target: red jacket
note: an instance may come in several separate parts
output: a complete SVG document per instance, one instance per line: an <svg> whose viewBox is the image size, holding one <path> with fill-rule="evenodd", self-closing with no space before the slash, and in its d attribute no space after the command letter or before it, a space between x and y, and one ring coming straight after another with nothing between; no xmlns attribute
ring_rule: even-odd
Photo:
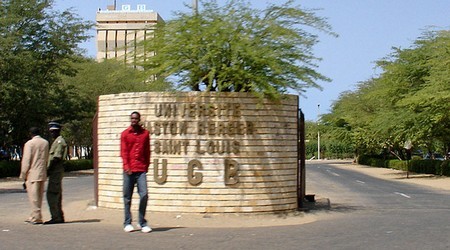
<svg viewBox="0 0 450 250"><path fill-rule="evenodd" d="M121 155L123 162L123 167L124 171L130 170L133 172L147 172L150 162L150 138L148 130L142 128L135 131L131 125L125 130L121 134Z"/></svg>

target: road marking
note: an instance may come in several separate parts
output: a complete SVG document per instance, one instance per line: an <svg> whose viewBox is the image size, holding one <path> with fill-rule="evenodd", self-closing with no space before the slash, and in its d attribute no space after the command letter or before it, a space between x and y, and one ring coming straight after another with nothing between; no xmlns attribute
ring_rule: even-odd
<svg viewBox="0 0 450 250"><path fill-rule="evenodd" d="M340 176L340 175L336 173L329 170L326 171L335 176Z"/></svg>
<svg viewBox="0 0 450 250"><path fill-rule="evenodd" d="M362 184L365 184L365 182L358 180L355 181Z"/></svg>
<svg viewBox="0 0 450 250"><path fill-rule="evenodd" d="M397 192L394 192L394 193L402 196L406 198L410 198L412 197L405 194Z"/></svg>

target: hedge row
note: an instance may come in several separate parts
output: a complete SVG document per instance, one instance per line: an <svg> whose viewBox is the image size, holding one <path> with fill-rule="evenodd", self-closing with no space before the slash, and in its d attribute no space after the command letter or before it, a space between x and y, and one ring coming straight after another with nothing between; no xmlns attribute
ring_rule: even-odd
<svg viewBox="0 0 450 250"><path fill-rule="evenodd" d="M9 177L13 177L11 176L18 177L20 174L20 161L0 161L0 178Z"/></svg>
<svg viewBox="0 0 450 250"><path fill-rule="evenodd" d="M403 161L396 159L383 159L378 156L360 156L358 159L358 164L371 166L378 167L389 168L417 173L440 175L450 176L450 160L443 161L426 159L428 160L418 160L414 159L409 161Z"/></svg>
<svg viewBox="0 0 450 250"><path fill-rule="evenodd" d="M11 177L18 177L20 174L20 161L0 161L0 178ZM76 171L80 170L84 170L93 169L93 161L91 160L87 160L84 159L80 160L76 160L66 161L63 163L66 172Z"/></svg>
<svg viewBox="0 0 450 250"><path fill-rule="evenodd" d="M64 162L64 166L65 172L77 171L82 170L86 170L93 169L93 160L83 159L79 159L81 160L76 160L66 161Z"/></svg>
<svg viewBox="0 0 450 250"><path fill-rule="evenodd" d="M327 142L322 144L321 145L320 150L321 158L323 159L327 158L334 159L345 159L354 158L354 148L351 146L343 143L337 142ZM318 146L317 142L311 141L305 144L306 158L309 159L313 157L313 156L317 158L317 154Z"/></svg>

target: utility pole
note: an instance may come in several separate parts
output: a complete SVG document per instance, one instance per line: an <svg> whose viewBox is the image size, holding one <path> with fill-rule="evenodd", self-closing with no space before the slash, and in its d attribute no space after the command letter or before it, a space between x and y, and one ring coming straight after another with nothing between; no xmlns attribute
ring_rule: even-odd
<svg viewBox="0 0 450 250"><path fill-rule="evenodd" d="M317 138L318 142L317 140L318 148L317 147L318 154L318 160L320 160L320 130L319 126L320 116L320 104L318 104L318 111L317 126L318 131L317 136Z"/></svg>
<svg viewBox="0 0 450 250"><path fill-rule="evenodd" d="M194 13L197 14L198 14L198 0L193 0L193 4L192 2Z"/></svg>

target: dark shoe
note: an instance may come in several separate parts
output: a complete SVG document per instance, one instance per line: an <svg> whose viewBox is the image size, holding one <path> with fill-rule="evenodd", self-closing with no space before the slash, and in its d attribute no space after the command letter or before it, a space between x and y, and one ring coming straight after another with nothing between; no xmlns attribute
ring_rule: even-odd
<svg viewBox="0 0 450 250"><path fill-rule="evenodd" d="M51 220L45 222L44 224L60 224L66 222L63 220L55 220L51 219Z"/></svg>

